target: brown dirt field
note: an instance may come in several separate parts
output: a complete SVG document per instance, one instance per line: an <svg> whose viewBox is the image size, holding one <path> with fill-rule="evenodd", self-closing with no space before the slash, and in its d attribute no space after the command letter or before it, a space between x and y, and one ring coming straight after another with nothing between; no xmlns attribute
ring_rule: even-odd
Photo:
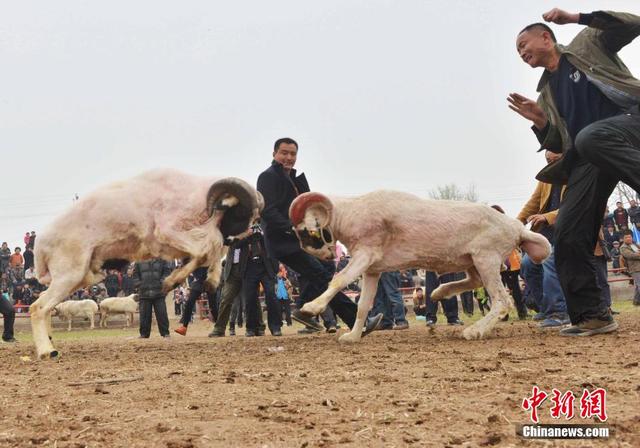
<svg viewBox="0 0 640 448"><path fill-rule="evenodd" d="M62 355L58 361L35 361L32 344L0 345L2 380L0 387L0 446L95 447L242 447L415 446L640 446L640 312L626 312L619 316L620 331L613 335L574 339L562 338L553 331L540 331L531 321L500 323L495 337L482 341L465 341L460 338L461 329L439 325L432 333L420 322L405 331L383 331L374 333L357 346L341 346L333 335L326 335L211 339L205 336L209 326L198 321L184 338L138 340L131 337L109 337L55 342ZM608 422L616 433L607 441L526 441L515 435L515 423L528 423L528 414L520 408L522 399L531 394L533 384L550 393L552 388L576 393L576 412L583 387L605 387L608 393ZM116 384L71 386L69 382L143 375L143 380ZM541 408L542 422L550 422L548 399ZM575 417L570 423L594 423ZM272 347L284 347L283 351L271 352Z"/></svg>

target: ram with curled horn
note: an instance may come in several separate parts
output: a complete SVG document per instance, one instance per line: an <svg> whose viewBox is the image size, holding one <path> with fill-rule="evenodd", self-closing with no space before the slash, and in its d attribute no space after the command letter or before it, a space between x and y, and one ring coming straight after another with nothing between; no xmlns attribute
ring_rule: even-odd
<svg viewBox="0 0 640 448"><path fill-rule="evenodd" d="M432 299L441 300L484 285L492 298L492 309L484 318L464 330L462 335L468 339L478 339L486 336L514 304L501 281L500 272L502 263L513 250L520 246L535 263L541 263L550 253L550 246L545 237L527 230L520 222L484 205L460 201L426 200L410 194L396 191L377 191L354 198L329 198L317 192L305 193L297 197L290 206L289 215L303 250L321 259L328 260L335 258L335 241L338 240L348 248L351 259L345 268L335 276L324 293L314 300L304 305L301 311L311 315L320 314L338 291L362 276L363 286L358 308L356 323L350 332L341 336L340 341L355 342L360 339L365 320L373 304L379 277L382 272L417 268L421 268L441 274L465 271L467 277L460 281L443 284L432 293Z"/></svg>
<svg viewBox="0 0 640 448"><path fill-rule="evenodd" d="M214 288L219 284L221 269L220 261L226 252L224 240L245 231L258 212L260 201L255 189L243 180L235 178L211 178L194 176L175 170L164 169L152 171L102 187L81 198L40 233L34 251L36 275L39 281L50 286L30 308L34 341L38 357L55 357L57 353L50 341L51 331L47 324L52 308L76 290L97 283L103 279L102 268L121 268L130 262L160 257L168 260L189 259L185 265L173 271L164 281L164 290L168 291L184 281L191 272L202 266L209 266L207 282Z"/></svg>

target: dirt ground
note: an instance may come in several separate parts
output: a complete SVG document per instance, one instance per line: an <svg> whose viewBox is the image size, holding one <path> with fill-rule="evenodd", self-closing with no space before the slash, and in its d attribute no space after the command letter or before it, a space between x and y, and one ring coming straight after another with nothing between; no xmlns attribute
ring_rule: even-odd
<svg viewBox="0 0 640 448"><path fill-rule="evenodd" d="M137 339L132 336L54 341L62 356L56 361L35 361L31 342L0 346L1 383L0 388L0 446L97 447L204 447L427 446L640 446L640 312L626 312L619 316L620 330L617 334L591 338L567 339L553 331L538 330L532 321L500 323L495 337L482 341L464 341L460 335L462 329L439 324L432 332L419 321L407 331L377 331L356 346L339 345L335 335L297 335L291 327L283 337L246 338L241 336L213 340L205 337L210 325L198 321L186 337ZM606 442L574 441L525 441L515 435L515 424L530 422L521 404L535 385L550 393L552 388L576 393L576 411L583 388L602 387L607 390L608 422L616 433ZM73 385L69 383L102 379L143 377L139 380L110 384ZM551 422L549 399L541 407L542 422ZM594 423L576 417L569 423Z"/></svg>

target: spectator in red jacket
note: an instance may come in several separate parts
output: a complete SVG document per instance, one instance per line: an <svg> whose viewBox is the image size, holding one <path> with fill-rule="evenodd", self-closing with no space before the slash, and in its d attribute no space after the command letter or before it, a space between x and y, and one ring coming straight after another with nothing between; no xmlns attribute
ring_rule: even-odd
<svg viewBox="0 0 640 448"><path fill-rule="evenodd" d="M618 231L623 231L628 229L628 220L629 216L627 212L624 208L622 202L618 201L616 204L617 208L614 210L613 215Z"/></svg>

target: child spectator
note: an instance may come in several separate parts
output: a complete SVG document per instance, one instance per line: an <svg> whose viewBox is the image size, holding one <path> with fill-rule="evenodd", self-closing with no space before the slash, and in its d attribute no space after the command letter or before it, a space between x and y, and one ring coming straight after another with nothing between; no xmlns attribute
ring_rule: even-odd
<svg viewBox="0 0 640 448"><path fill-rule="evenodd" d="M291 313L291 304L290 300L292 287L286 276L286 268L280 263L280 269L277 275L276 294L279 303L281 320L284 313L287 326L292 326Z"/></svg>
<svg viewBox="0 0 640 448"><path fill-rule="evenodd" d="M620 269L620 244L618 241L614 241L613 246L610 252L611 254L612 261L612 265L613 269ZM621 272L617 271L613 275L617 275Z"/></svg>
<svg viewBox="0 0 640 448"><path fill-rule="evenodd" d="M420 287L416 287L413 292L413 310L416 316L426 316L426 303L423 289Z"/></svg>

